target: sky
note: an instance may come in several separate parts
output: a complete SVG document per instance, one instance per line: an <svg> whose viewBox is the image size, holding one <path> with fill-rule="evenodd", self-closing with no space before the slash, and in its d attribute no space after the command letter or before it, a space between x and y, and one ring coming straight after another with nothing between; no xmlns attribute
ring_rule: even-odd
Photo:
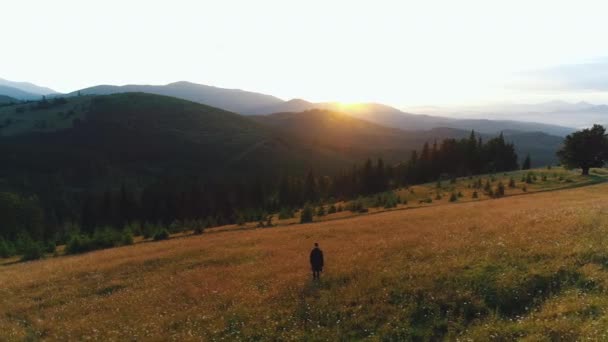
<svg viewBox="0 0 608 342"><path fill-rule="evenodd" d="M0 77L15 81L28 81L64 92L100 84L164 84L182 80L230 88L237 88L271 94L284 99L301 98L313 101L380 102L398 107L430 105L464 105L500 102L538 102L556 99L608 103L608 20L608 5L601 1L512 0L506 1L419 1L243 0L191 1L87 0L21 0L4 2L0 29L3 47L0 56Z"/></svg>

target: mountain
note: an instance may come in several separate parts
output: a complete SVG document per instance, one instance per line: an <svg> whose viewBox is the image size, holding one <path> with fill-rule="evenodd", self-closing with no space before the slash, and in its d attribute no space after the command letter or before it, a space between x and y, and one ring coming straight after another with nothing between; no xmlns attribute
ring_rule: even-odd
<svg viewBox="0 0 608 342"><path fill-rule="evenodd" d="M103 85L82 89L67 95L103 95L128 92L141 92L175 97L208 105L244 115L257 115L288 112L299 112L312 109L322 109L346 113L355 117L385 126L407 130L427 130L438 127L446 127L458 129L473 130L487 134L495 134L505 130L519 130L525 132L532 132L541 131L551 135L564 136L572 132L573 128L534 122L507 120L488 120L483 118L460 119L443 116L407 113L393 107L376 103L362 103L349 105L333 102L315 103L300 99L295 99L284 101L276 97L242 90L221 88L181 81L164 85L129 85L123 86Z"/></svg>
<svg viewBox="0 0 608 342"><path fill-rule="evenodd" d="M19 82L11 81L0 78L0 86L6 86L18 89L23 91L27 93L38 95L46 95L58 93L54 90L46 87L39 86L28 82Z"/></svg>
<svg viewBox="0 0 608 342"><path fill-rule="evenodd" d="M343 155L358 156L360 160L363 158L380 156L393 163L399 162L408 158L411 151L415 149L419 150L425 142L439 141L449 138L461 139L469 136L471 130L446 127L438 127L426 130L404 130L382 126L372 122L356 118L351 115L335 111L314 109L298 113L280 113L251 116L256 121L274 128L292 138L314 146L321 146L338 151ZM534 165L540 166L557 163L555 153L560 147L563 141L562 137L550 135L542 132L523 132L516 130L507 130L503 132L506 140L514 143L516 150L521 160L527 154L531 154ZM482 134L481 137L486 140L496 136L496 134Z"/></svg>
<svg viewBox="0 0 608 342"><path fill-rule="evenodd" d="M27 92L20 89L8 86L0 85L0 95L2 95L6 96L20 100L36 100L41 98L43 96L36 94Z"/></svg>
<svg viewBox="0 0 608 342"><path fill-rule="evenodd" d="M427 130L439 127L447 127L456 129L473 130L486 134L497 134L502 131L511 130L516 130L524 132L544 132L551 135L564 136L572 132L572 128L540 123L508 120L464 119L458 119L446 117L406 113L392 107L375 103L363 103L346 105L332 102L324 103L313 103L298 99L284 102L270 107L258 108L254 112L258 114L263 114L281 112L294 112L318 108L344 112L354 117L376 123L385 126L409 130Z"/></svg>
<svg viewBox="0 0 608 342"><path fill-rule="evenodd" d="M418 148L422 143L420 138L426 134L422 132L406 132L398 129L385 127L335 111L315 109L297 113L278 113L267 115L248 116L255 121L272 128L290 138L306 145L333 150L356 161L360 161L370 157L382 157L393 162L397 162L406 158L412 150Z"/></svg>
<svg viewBox="0 0 608 342"><path fill-rule="evenodd" d="M284 102L281 99L268 95L236 89L227 89L181 81L164 85L127 85L123 86L103 85L82 89L67 95L75 95L79 93L83 95L105 95L130 92L140 92L174 97L200 103L219 108L229 111L239 113L247 112L250 108L267 107Z"/></svg>
<svg viewBox="0 0 608 342"><path fill-rule="evenodd" d="M396 163L408 158L412 150L421 148L423 143L448 138L462 138L468 136L469 131L450 128L438 128L421 131L407 131L383 126L339 112L326 110L314 110L297 113L281 113L262 116L244 116L216 108L171 97L141 93L125 93L100 96L81 96L0 107L0 162L4 166L0 173L0 179L7 180L5 184L22 184L25 178L29 183L57 176L72 187L104 186L125 178L140 182L168 175L190 178L196 177L234 181L246 178L274 178L285 173L302 173L311 168L320 173L329 174L369 158L383 157L387 162ZM561 138L537 133L508 132L504 136L515 143L521 158L526 153L531 153L536 166L548 160L554 161L554 153L561 143Z"/></svg>
<svg viewBox="0 0 608 342"><path fill-rule="evenodd" d="M224 182L237 182L252 178L274 178L284 173L301 174L311 168L323 173L329 173L357 161L330 148L314 146L291 140L287 135L240 115L212 107L171 97L140 93L126 93L103 96L84 96L67 98L65 103L55 100L40 108L33 104L0 107L0 120L3 124L0 130L0 162L3 166L0 176L5 185L44 183L51 179L59 179L68 186L78 188L116 186L125 180L142 183L166 176L174 176L184 179L215 179Z"/></svg>
<svg viewBox="0 0 608 342"><path fill-rule="evenodd" d="M539 167L558 164L558 160L555 153L560 149L564 141L563 137L551 135L541 132L504 131L503 134L506 140L513 143L519 158L520 166L527 154L531 154L532 164L533 167Z"/></svg>
<svg viewBox="0 0 608 342"><path fill-rule="evenodd" d="M579 128L588 127L596 123L601 124L608 124L608 105L597 105L582 101L573 103L558 100L533 104L496 104L481 106L474 106L447 108L418 108L419 111L433 115L440 113L451 116L466 117L472 119L476 119L481 118L495 120L514 120L522 122L554 122L569 127L574 127Z"/></svg>

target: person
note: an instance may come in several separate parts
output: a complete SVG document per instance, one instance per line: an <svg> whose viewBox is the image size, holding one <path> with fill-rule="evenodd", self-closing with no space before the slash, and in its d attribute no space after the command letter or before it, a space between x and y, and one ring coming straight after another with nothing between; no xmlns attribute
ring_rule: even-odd
<svg viewBox="0 0 608 342"><path fill-rule="evenodd" d="M310 262L313 274L313 280L317 280L320 279L320 273L323 269L324 263L323 253L319 247L318 243L315 243L313 248L310 254Z"/></svg>

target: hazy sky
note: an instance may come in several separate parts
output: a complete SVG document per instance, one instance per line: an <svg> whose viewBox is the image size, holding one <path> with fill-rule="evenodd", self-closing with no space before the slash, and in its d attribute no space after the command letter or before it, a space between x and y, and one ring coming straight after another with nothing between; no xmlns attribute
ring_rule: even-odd
<svg viewBox="0 0 608 342"><path fill-rule="evenodd" d="M512 1L411 1L219 0L215 1L61 0L48 1L16 0L2 3L0 77L17 81L29 81L65 92L97 84L162 84L180 80L267 93L286 99L297 97L315 101L377 101L399 106L461 104L497 101L540 101L550 99L582 100L608 102L608 22L606 1ZM597 72L607 77L598 79Z"/></svg>

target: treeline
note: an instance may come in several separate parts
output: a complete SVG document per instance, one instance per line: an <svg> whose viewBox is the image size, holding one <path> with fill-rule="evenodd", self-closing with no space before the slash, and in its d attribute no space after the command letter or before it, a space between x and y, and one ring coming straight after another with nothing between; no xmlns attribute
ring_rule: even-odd
<svg viewBox="0 0 608 342"><path fill-rule="evenodd" d="M276 182L257 180L244 181L240 183L207 183L202 179L185 180L181 177L167 177L142 187L125 182L116 189L70 193L53 188L40 196L25 197L7 193L0 194L0 243L17 245L22 241L46 241L42 244L68 243L68 253L131 243L133 234L161 238L171 232L193 229L200 233L205 228L220 225L257 221L263 224L271 213L280 213L283 218L293 216L296 209L311 205L346 200L383 192L398 187L474 174L510 171L518 168L517 157L513 145L505 141L502 135L485 142L472 131L470 137L463 139L446 139L439 143L425 144L420 151L414 151L403 163L386 166L382 159L370 160L332 176L317 175L311 170L303 177L285 175Z"/></svg>

